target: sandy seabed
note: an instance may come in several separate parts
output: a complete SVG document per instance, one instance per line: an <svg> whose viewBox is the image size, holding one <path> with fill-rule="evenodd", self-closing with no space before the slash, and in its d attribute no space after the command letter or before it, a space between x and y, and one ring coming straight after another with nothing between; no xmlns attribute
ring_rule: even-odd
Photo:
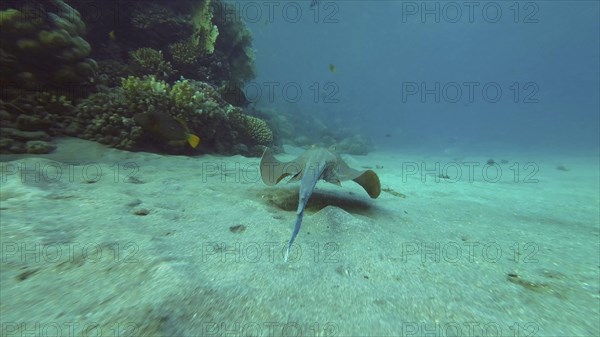
<svg viewBox="0 0 600 337"><path fill-rule="evenodd" d="M33 157L2 156L0 200L1 240L0 306L1 336L453 336L600 336L599 157L558 157L521 153L495 154L495 165L485 164L489 158L458 154L404 154L380 151L366 156L343 156L352 168L372 168L378 173L384 190L378 199L372 200L356 183L344 182L342 187L319 182L288 263L282 257L295 220L298 182L267 188L258 177L259 158L204 156L195 158L119 151L81 140L63 139L54 154ZM286 146L287 153L277 158L290 161L303 150Z"/></svg>

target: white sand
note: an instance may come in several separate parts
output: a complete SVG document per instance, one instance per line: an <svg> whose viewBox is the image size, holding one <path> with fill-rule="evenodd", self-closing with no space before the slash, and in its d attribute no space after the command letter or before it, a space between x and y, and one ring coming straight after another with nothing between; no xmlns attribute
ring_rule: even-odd
<svg viewBox="0 0 600 337"><path fill-rule="evenodd" d="M404 194L406 198L385 192L374 201L354 182L345 182L342 188L320 181L296 242L296 250L289 263L284 263L282 254L295 221L295 212L278 208L296 209L298 183L267 188L257 177L258 158L204 156L196 158L122 152L79 140L65 139L54 154L32 158L3 156L0 202L2 252L0 277L2 336L43 335L59 335L200 336L417 336L476 335L599 336L599 158L537 156L522 154L494 154L495 161L506 158L499 182L486 181L481 174L488 157L469 157L455 153L440 157L383 153L345 158L352 167L383 165L377 170L383 186ZM454 167L446 173L453 179L459 166L463 176L455 182L435 177L442 171L421 175L421 163L434 170L436 162ZM302 150L287 148L289 153L277 157L288 161ZM471 183L465 162L477 162ZM229 227L243 225L246 230L234 234ZM530 180L523 182L536 166L539 171ZM515 163L519 164L519 176L515 179ZM569 171L556 170L557 165L564 165Z"/></svg>

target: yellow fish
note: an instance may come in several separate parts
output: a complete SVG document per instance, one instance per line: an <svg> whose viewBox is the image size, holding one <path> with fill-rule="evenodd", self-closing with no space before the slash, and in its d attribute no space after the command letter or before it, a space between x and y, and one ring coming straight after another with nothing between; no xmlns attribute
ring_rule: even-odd
<svg viewBox="0 0 600 337"><path fill-rule="evenodd" d="M111 41L115 41L116 39L115 31L113 30L109 32L108 35L108 36Z"/></svg>

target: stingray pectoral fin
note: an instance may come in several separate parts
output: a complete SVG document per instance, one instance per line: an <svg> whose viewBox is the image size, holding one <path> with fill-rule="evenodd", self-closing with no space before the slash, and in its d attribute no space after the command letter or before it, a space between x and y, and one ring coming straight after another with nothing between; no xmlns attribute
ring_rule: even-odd
<svg viewBox="0 0 600 337"><path fill-rule="evenodd" d="M273 152L270 148L266 148L261 159L260 166L261 177L264 183L271 186L275 185L279 182L289 174L284 171L284 163L280 161L275 158Z"/></svg>
<svg viewBox="0 0 600 337"><path fill-rule="evenodd" d="M341 181L352 180L362 186L364 190L368 193L371 198L375 199L380 195L381 191L381 187L379 178L375 172L371 170L360 171L350 168L346 162L344 162L338 155L338 176Z"/></svg>
<svg viewBox="0 0 600 337"><path fill-rule="evenodd" d="M302 176L301 172L306 160L305 154L289 162L282 162L276 159L273 152L270 148L266 148L261 159L260 166L261 177L264 183L270 186L275 185L289 175L293 175L295 180L299 180Z"/></svg>
<svg viewBox="0 0 600 337"><path fill-rule="evenodd" d="M366 170L360 175L352 180L362 186L364 190L368 193L370 197L374 199L378 197L381 192L381 188L380 181L378 175L374 171L370 170Z"/></svg>

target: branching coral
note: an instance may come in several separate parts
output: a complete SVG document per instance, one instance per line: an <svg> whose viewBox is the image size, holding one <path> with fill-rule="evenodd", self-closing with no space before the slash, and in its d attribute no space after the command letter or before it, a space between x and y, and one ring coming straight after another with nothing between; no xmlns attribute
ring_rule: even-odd
<svg viewBox="0 0 600 337"><path fill-rule="evenodd" d="M141 78L131 76L123 80L120 87L112 88L105 92L95 94L78 105L78 120L83 129L81 137L126 149L134 149L142 144L142 132L132 119L134 115L153 111L167 114L185 121L191 132L200 136L203 140L203 148L210 148L214 151L225 152L232 149L235 144L243 143L249 146L270 144L273 139L273 134L265 122L257 118L241 114L241 109L233 107L221 99L217 91L206 83L182 79L170 85L153 77ZM173 152L181 151L180 147L172 147Z"/></svg>
<svg viewBox="0 0 600 337"><path fill-rule="evenodd" d="M157 94L162 94L166 93L169 88L169 84L161 80L156 80L156 78L152 76L142 78L130 76L122 81L122 86L125 91L125 95L129 97L140 97L148 95L153 96Z"/></svg>
<svg viewBox="0 0 600 337"><path fill-rule="evenodd" d="M122 83L123 95L127 100L129 108L133 113L141 113L149 111L169 111L172 105L172 101L169 95L170 87L166 82L159 80L152 76L142 78L130 76L123 80Z"/></svg>
<svg viewBox="0 0 600 337"><path fill-rule="evenodd" d="M151 77L140 78L131 76L122 80L121 86L110 89L104 92L95 93L81 102L77 107L77 121L80 130L78 136L82 138L97 141L113 147L129 150L139 147L142 134L141 128L135 124L132 118L135 114L151 111L168 111L172 105L168 95L169 84Z"/></svg>
<svg viewBox="0 0 600 337"><path fill-rule="evenodd" d="M137 111L132 109L133 103L125 97L123 88L113 88L108 91L94 94L82 101L77 107L77 122L79 130L77 136L82 138L96 141L117 148L129 150L134 149L141 137L141 128L135 126L131 118Z"/></svg>
<svg viewBox="0 0 600 337"><path fill-rule="evenodd" d="M206 99L206 95L198 87L193 84L188 80L183 79L176 82L173 86L170 92L170 95L172 98L176 107L182 109L189 110L187 111L192 112L196 109L201 106Z"/></svg>
<svg viewBox="0 0 600 337"><path fill-rule="evenodd" d="M197 62L202 52L202 48L192 39L189 38L169 45L169 51L172 58L175 63L179 65L187 66L192 65Z"/></svg>
<svg viewBox="0 0 600 337"><path fill-rule="evenodd" d="M167 79L174 74L174 70L170 63L164 60L162 52L151 48L140 48L130 52L132 69L137 76L152 75L162 79Z"/></svg>
<svg viewBox="0 0 600 337"><path fill-rule="evenodd" d="M189 111L175 104L175 97L181 100L186 96L182 94L183 84L175 84L175 90L168 84L151 76L142 78L130 76L122 80L121 85L103 92L94 94L81 102L77 107L77 120L81 129L79 136L83 138L97 141L115 147L125 149L135 149L141 145L143 132L140 126L136 125L132 118L137 114L154 111L162 113L168 113L174 116L182 116L185 120L189 115ZM201 104L199 98L196 103Z"/></svg>

